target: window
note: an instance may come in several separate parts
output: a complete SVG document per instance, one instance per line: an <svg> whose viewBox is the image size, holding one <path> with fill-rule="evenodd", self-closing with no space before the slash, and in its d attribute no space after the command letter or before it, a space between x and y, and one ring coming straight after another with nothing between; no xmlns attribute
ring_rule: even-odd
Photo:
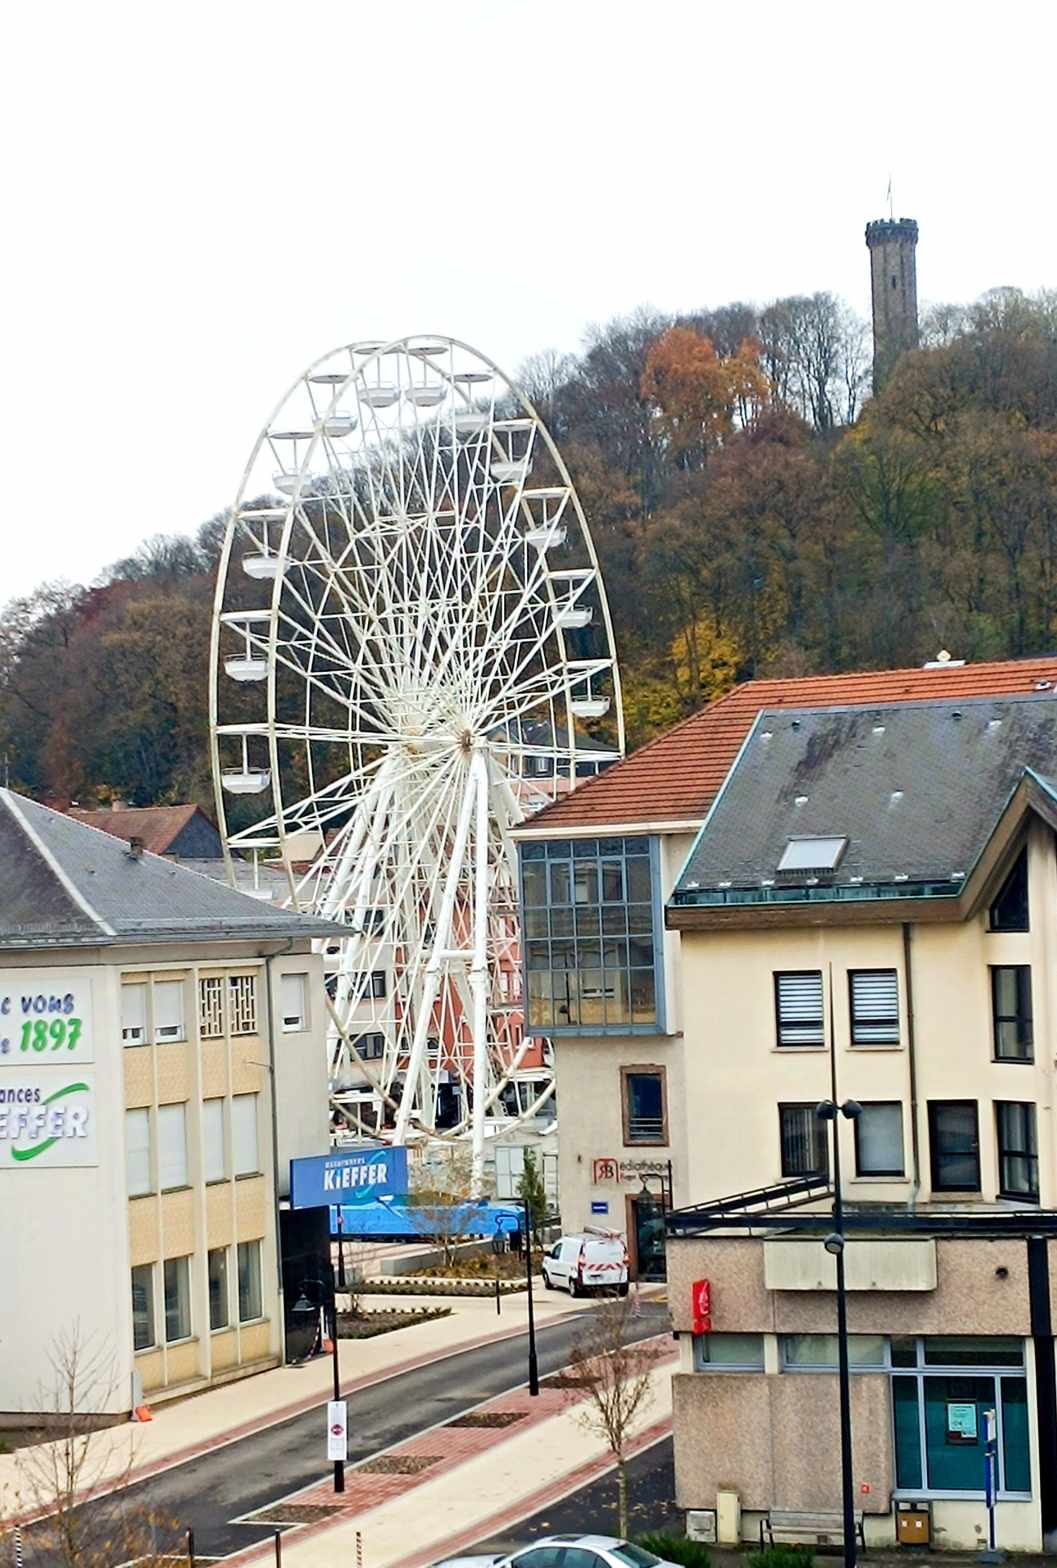
<svg viewBox="0 0 1057 1568"><path fill-rule="evenodd" d="M778 863L777 870L782 873L833 871L837 867L849 842L845 836L801 836L789 838Z"/></svg>
<svg viewBox="0 0 1057 1568"><path fill-rule="evenodd" d="M893 969L883 970L857 970L849 972L851 1039L854 1045L882 1045L899 1044L900 1038L897 971Z"/></svg>
<svg viewBox="0 0 1057 1568"><path fill-rule="evenodd" d="M982 1497L987 1411L996 1411L998 1434L998 1495L1031 1494L1026 1388L1021 1341L998 1339L926 1339L908 1342L899 1357L899 1371L892 1376L897 1489L903 1493L963 1493ZM891 1361L896 1366L895 1341Z"/></svg>
<svg viewBox="0 0 1057 1568"><path fill-rule="evenodd" d="M1032 1062L1033 1058L1033 1027L1030 965L991 966L994 1043L995 1060Z"/></svg>
<svg viewBox="0 0 1057 1568"><path fill-rule="evenodd" d="M724 1333L693 1336L694 1370L764 1370L763 1334Z"/></svg>
<svg viewBox="0 0 1057 1568"><path fill-rule="evenodd" d="M366 1060L378 1060L383 1057L385 1041L382 1033L373 1032L359 1036L354 1040L354 1044L361 1057Z"/></svg>
<svg viewBox="0 0 1057 1568"><path fill-rule="evenodd" d="M150 1111L144 1108L126 1111L125 1121L126 1131L126 1157L127 1191L131 1198L152 1192L151 1170Z"/></svg>
<svg viewBox="0 0 1057 1568"><path fill-rule="evenodd" d="M227 1177L224 1120L224 1101L221 1097L203 1101L202 1118L203 1156L203 1178L206 1183L222 1181Z"/></svg>
<svg viewBox="0 0 1057 1568"><path fill-rule="evenodd" d="M200 1036L205 1039L222 1037L225 1031L224 1000L224 979L220 976L202 978L199 983L199 1014Z"/></svg>
<svg viewBox="0 0 1057 1568"><path fill-rule="evenodd" d="M211 1331L228 1327L230 1320L230 1309L228 1283L228 1248L222 1247L208 1251L207 1265L209 1304L209 1325Z"/></svg>
<svg viewBox="0 0 1057 1568"><path fill-rule="evenodd" d="M998 932L1007 931L1023 932L1029 929L1027 846L1024 846L1004 884L989 910L989 930Z"/></svg>
<svg viewBox="0 0 1057 1568"><path fill-rule="evenodd" d="M659 913L654 904L653 844L649 837L566 840L520 846L527 1026L540 1033L567 1032L657 1033L663 1026L663 997L658 983Z"/></svg>
<svg viewBox="0 0 1057 1568"><path fill-rule="evenodd" d="M860 1114L854 1121L856 1168L858 1176L903 1176L905 1170L903 1132L903 1108L900 1102L863 1103Z"/></svg>
<svg viewBox="0 0 1057 1568"><path fill-rule="evenodd" d="M184 984L182 980L155 981L153 988L154 1038L156 1042L179 1041L186 1038L184 1015Z"/></svg>
<svg viewBox="0 0 1057 1568"><path fill-rule="evenodd" d="M121 985L121 1019L123 1044L130 1046L145 1043L147 1038L147 985L143 983Z"/></svg>
<svg viewBox="0 0 1057 1568"><path fill-rule="evenodd" d="M164 1289L165 1333L166 1343L172 1343L191 1336L189 1273L189 1257L166 1259L163 1265Z"/></svg>
<svg viewBox="0 0 1057 1568"><path fill-rule="evenodd" d="M228 982L231 1011L231 1035L254 1034L257 1029L257 999L256 976L252 974L230 976Z"/></svg>
<svg viewBox="0 0 1057 1568"><path fill-rule="evenodd" d="M828 1162L827 1125L816 1116L816 1103L779 1104L781 1156L781 1172L784 1177L815 1176L823 1178L828 1174Z"/></svg>
<svg viewBox="0 0 1057 1568"><path fill-rule="evenodd" d="M232 1136L233 1170L235 1176L259 1173L261 1166L259 1150L258 1117L258 1094L235 1095L232 1099Z"/></svg>
<svg viewBox="0 0 1057 1568"><path fill-rule="evenodd" d="M623 1135L625 1145L638 1144L663 1145L667 1143L665 1070L661 1068L623 1067L621 1071L622 1089Z"/></svg>
<svg viewBox="0 0 1057 1568"><path fill-rule="evenodd" d="M244 1323L262 1317L261 1286L261 1244L258 1240L238 1244L237 1253L239 1309L239 1320Z"/></svg>
<svg viewBox="0 0 1057 1568"><path fill-rule="evenodd" d="M996 1102L995 1106L999 1169L999 1194L1003 1197L1038 1203L1039 1197L1036 1122L1035 1104L1015 1102Z"/></svg>
<svg viewBox="0 0 1057 1568"><path fill-rule="evenodd" d="M151 1348L156 1343L154 1309L154 1264L134 1266L131 1270L131 1287L134 1351Z"/></svg>
<svg viewBox="0 0 1057 1568"><path fill-rule="evenodd" d="M369 972L352 972L349 978L350 994L359 1000L371 999L384 999L387 994L386 975L385 970Z"/></svg>
<svg viewBox="0 0 1057 1568"><path fill-rule="evenodd" d="M831 1334L793 1334L780 1336L781 1366L787 1370L815 1369L824 1370L836 1369L838 1365L838 1336ZM883 1368L886 1364L886 1343L884 1335L850 1334L848 1338L848 1357L850 1369Z"/></svg>
<svg viewBox="0 0 1057 1568"><path fill-rule="evenodd" d="M977 1105L975 1101L950 1101L946 1102L929 1102L928 1107L932 1186L935 1191L978 1191L980 1187L980 1173Z"/></svg>
<svg viewBox="0 0 1057 1568"><path fill-rule="evenodd" d="M781 1047L818 1046L825 1043L822 976L821 971L775 973L774 979L777 1028L777 1044Z"/></svg>
<svg viewBox="0 0 1057 1568"><path fill-rule="evenodd" d="M283 974L280 980L280 1001L282 1032L302 1032L307 1026L307 973Z"/></svg>
<svg viewBox="0 0 1057 1568"><path fill-rule="evenodd" d="M164 1191L184 1187L188 1184L186 1128L186 1107L183 1103L160 1106L157 1113L159 1190Z"/></svg>

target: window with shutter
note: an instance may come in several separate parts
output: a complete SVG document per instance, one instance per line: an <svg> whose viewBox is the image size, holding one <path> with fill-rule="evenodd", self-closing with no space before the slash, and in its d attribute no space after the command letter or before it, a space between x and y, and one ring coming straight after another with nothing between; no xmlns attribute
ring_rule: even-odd
<svg viewBox="0 0 1057 1568"><path fill-rule="evenodd" d="M150 1128L150 1114L148 1108L126 1110L126 1153L127 1191L130 1198L152 1192L151 1171Z"/></svg>
<svg viewBox="0 0 1057 1568"><path fill-rule="evenodd" d="M221 1097L203 1101L203 1161L204 1179L206 1183L221 1181L226 1178L227 1166L225 1155L224 1116L224 1101Z"/></svg>
<svg viewBox="0 0 1057 1568"><path fill-rule="evenodd" d="M879 970L858 970L849 972L851 1028L852 1043L858 1045L882 1045L899 1044L900 1038L897 971L893 969Z"/></svg>
<svg viewBox="0 0 1057 1568"><path fill-rule="evenodd" d="M215 976L202 978L199 983L199 1011L200 1033L203 1039L222 1037L225 1031L224 1002L224 977Z"/></svg>
<svg viewBox="0 0 1057 1568"><path fill-rule="evenodd" d="M122 1040L125 1045L131 1046L145 1043L147 1038L147 986L144 982L121 985L121 1008Z"/></svg>
<svg viewBox="0 0 1057 1568"><path fill-rule="evenodd" d="M153 988L154 1037L157 1042L178 1041L186 1038L184 1014L184 985L182 980L155 981Z"/></svg>
<svg viewBox="0 0 1057 1568"><path fill-rule="evenodd" d="M258 1120L258 1094L235 1095L232 1100L232 1147L234 1176L259 1173L261 1166L259 1151Z"/></svg>
<svg viewBox="0 0 1057 1568"><path fill-rule="evenodd" d="M777 1025L777 1042L779 1046L816 1046L825 1044L822 976L821 971L783 972L775 974L775 990Z"/></svg>
<svg viewBox="0 0 1057 1568"><path fill-rule="evenodd" d="M280 1003L282 1028L283 1032L302 1032L307 1026L307 975L302 973L282 975L280 982Z"/></svg>
<svg viewBox="0 0 1057 1568"><path fill-rule="evenodd" d="M158 1143L159 1187L162 1191L184 1187L188 1184L186 1126L186 1107L183 1103L160 1106L157 1113Z"/></svg>

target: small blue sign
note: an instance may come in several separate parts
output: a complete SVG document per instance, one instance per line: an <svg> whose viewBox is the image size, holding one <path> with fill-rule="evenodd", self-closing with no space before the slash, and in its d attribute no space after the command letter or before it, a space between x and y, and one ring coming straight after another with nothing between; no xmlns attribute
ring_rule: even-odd
<svg viewBox="0 0 1057 1568"><path fill-rule="evenodd" d="M591 1213L595 1215L607 1215L609 1212L609 1204L607 1200L591 1200Z"/></svg>
<svg viewBox="0 0 1057 1568"><path fill-rule="evenodd" d="M390 1148L372 1148L334 1151L326 1155L292 1159L290 1166L290 1202L293 1209L313 1208L337 1205L346 1206L406 1194L408 1181L406 1148L399 1146Z"/></svg>

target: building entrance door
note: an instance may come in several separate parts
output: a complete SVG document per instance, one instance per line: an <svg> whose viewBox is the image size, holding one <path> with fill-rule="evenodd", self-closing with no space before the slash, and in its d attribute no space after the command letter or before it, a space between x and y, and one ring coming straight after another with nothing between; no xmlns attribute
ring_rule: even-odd
<svg viewBox="0 0 1057 1568"><path fill-rule="evenodd" d="M664 1206L654 1196L645 1190L627 1199L629 1215L628 1234L630 1243L632 1270L635 1278L644 1281L665 1281L666 1272Z"/></svg>

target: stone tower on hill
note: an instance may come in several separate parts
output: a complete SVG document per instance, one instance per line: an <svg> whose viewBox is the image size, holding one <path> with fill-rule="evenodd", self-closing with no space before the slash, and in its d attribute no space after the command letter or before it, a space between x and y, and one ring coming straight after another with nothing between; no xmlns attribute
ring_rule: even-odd
<svg viewBox="0 0 1057 1568"><path fill-rule="evenodd" d="M901 218L872 221L866 226L865 237L871 258L873 337L873 388L876 395L880 390L902 352L917 346L919 340L916 277L916 246L918 238L918 225L914 219Z"/></svg>

